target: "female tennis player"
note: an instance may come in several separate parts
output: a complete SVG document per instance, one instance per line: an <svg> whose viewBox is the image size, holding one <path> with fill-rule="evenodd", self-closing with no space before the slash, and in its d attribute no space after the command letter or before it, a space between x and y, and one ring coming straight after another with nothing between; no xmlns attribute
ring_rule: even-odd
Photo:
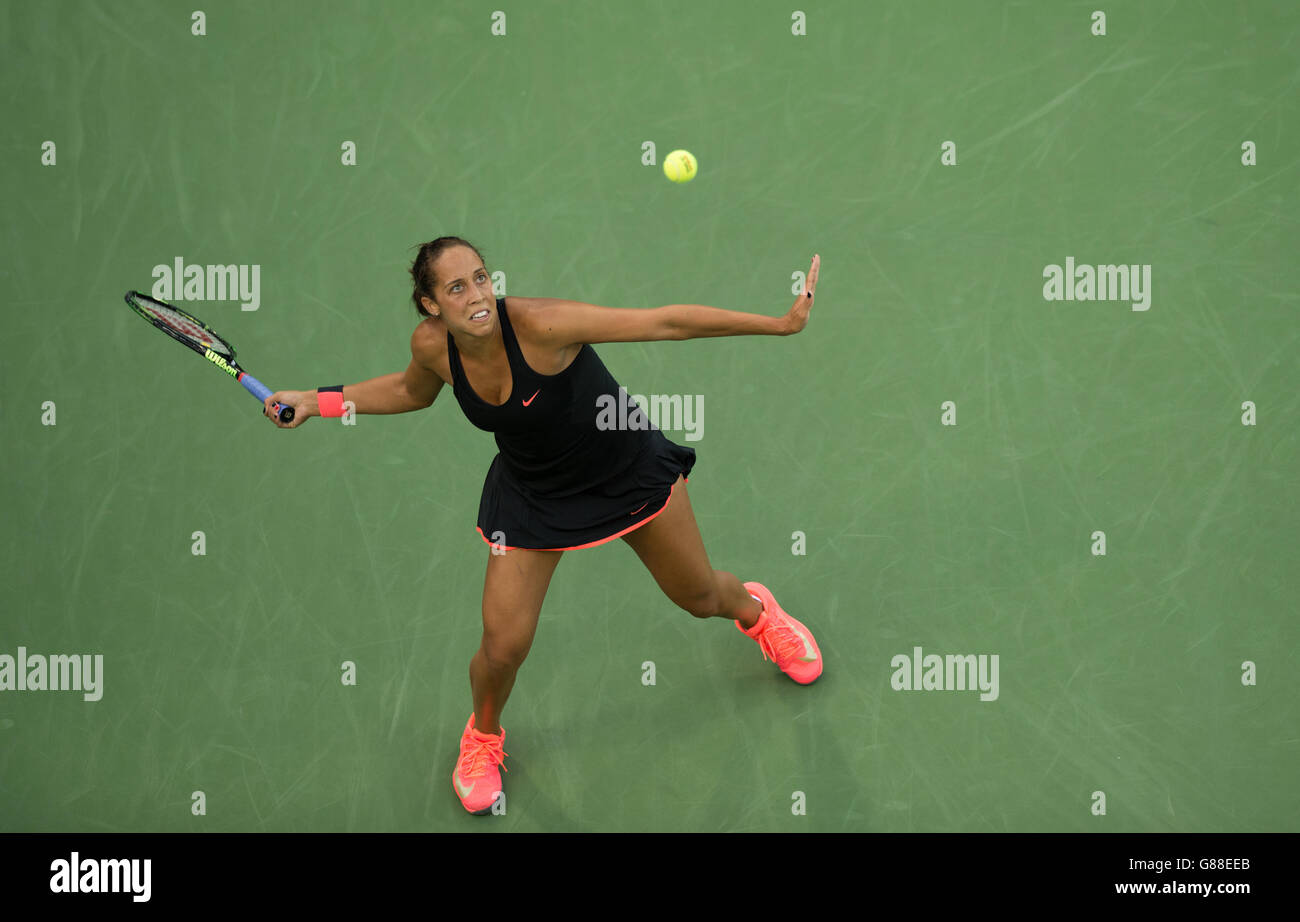
<svg viewBox="0 0 1300 922"><path fill-rule="evenodd" d="M684 485L695 461L695 450L677 445L644 422L643 410L631 402L624 419L638 418L645 428L609 426L612 414L600 409L620 400L620 388L593 349L591 343L640 342L754 334L790 335L805 328L814 296L820 260L814 255L804 291L784 318L677 304L653 309L615 309L566 300L494 296L484 262L475 247L459 237L444 237L422 245L412 268L415 309L423 316L411 339L412 360L406 370L353 385L273 393L265 402L267 416L281 428L296 428L313 416L341 417L345 401L354 404L356 413L391 414L428 408L447 383L470 423L494 434L499 450L486 475L478 513L477 530L489 547L482 611L483 639L469 666L473 709L461 737L452 785L467 811L487 814L503 788L499 769L506 756L500 716L534 637L545 593L563 552L596 546L620 538L631 546L671 602L698 618L727 617L796 683L809 684L822 673L822 659L812 632L782 609L766 586L711 568ZM284 426L269 409L275 402L295 407L294 422Z"/></svg>

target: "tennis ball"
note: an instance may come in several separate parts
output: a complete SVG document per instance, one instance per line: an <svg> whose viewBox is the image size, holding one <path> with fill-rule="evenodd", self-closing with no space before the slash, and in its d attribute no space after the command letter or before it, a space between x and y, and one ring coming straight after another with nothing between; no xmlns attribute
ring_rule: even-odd
<svg viewBox="0 0 1300 922"><path fill-rule="evenodd" d="M663 170L668 179L675 183L682 183L689 182L696 174L698 167L696 159L689 151L679 149L671 152L664 161Z"/></svg>

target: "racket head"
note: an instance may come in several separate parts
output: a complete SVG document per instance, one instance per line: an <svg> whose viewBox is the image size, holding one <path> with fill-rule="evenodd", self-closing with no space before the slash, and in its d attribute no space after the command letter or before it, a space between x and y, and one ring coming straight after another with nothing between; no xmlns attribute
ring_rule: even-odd
<svg viewBox="0 0 1300 922"><path fill-rule="evenodd" d="M202 355L211 350L231 365L235 365L235 348L202 321L187 312L134 290L125 295L126 303L138 314L158 329Z"/></svg>

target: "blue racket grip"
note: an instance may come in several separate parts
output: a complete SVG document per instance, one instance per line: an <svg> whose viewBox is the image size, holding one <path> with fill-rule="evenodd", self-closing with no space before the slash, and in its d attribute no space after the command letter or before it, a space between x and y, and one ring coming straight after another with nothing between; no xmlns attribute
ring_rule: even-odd
<svg viewBox="0 0 1300 922"><path fill-rule="evenodd" d="M240 376L239 382L263 404L273 392L261 382L244 371ZM294 407L278 404L273 405L280 422L287 424L293 421L295 414Z"/></svg>

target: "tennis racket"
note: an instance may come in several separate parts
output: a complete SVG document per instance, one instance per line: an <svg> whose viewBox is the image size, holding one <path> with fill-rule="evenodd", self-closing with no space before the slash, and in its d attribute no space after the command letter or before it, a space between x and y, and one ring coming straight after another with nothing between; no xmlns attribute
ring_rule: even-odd
<svg viewBox="0 0 1300 922"><path fill-rule="evenodd" d="M129 291L124 298L134 311L157 328L198 353L233 377L262 403L273 393L270 389L240 368L236 361L235 349L205 324L187 312L136 291ZM294 407L275 403L274 408L280 421L287 424L293 421L295 413Z"/></svg>

